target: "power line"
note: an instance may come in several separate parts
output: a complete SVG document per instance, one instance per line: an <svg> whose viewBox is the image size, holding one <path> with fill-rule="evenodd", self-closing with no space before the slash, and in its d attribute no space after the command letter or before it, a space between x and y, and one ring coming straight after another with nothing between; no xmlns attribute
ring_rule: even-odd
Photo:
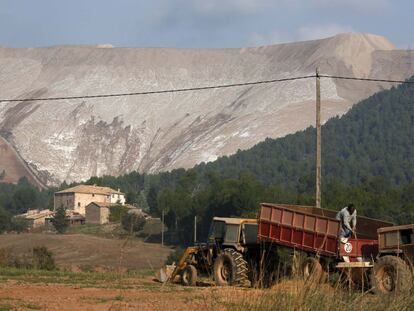
<svg viewBox="0 0 414 311"><path fill-rule="evenodd" d="M294 77L259 81L238 83L218 85L207 86L176 89L149 91L137 92L104 94L90 95L72 96L58 97L36 98L10 99L0 99L0 102L19 102L42 101L72 100L75 99L92 99L101 98L122 97L129 96L148 95L159 94L174 93L205 90L229 88L272 83L308 79L317 77L314 73L311 75ZM318 74L318 77L325 78L348 80L389 83L410 84L414 84L414 81L398 80L384 79L351 77L320 74Z"/></svg>
<svg viewBox="0 0 414 311"><path fill-rule="evenodd" d="M414 84L414 81L398 80L383 79L367 78L349 77L341 76L337 76L320 74L319 77L324 78L338 79L347 80L365 81L374 82L382 82L391 83L410 84Z"/></svg>
<svg viewBox="0 0 414 311"><path fill-rule="evenodd" d="M60 97L36 98L12 99L0 99L0 102L17 102L40 101L52 101L61 100L84 99L100 98L117 97L158 94L173 93L193 91L197 91L213 89L221 89L226 88L246 86L253 85L265 84L298 80L306 79L315 77L315 75L310 75L306 76L303 76L287 78L268 80L249 82L229 84L209 86L187 88L175 89L164 90L122 93L105 94L95 95L74 96Z"/></svg>

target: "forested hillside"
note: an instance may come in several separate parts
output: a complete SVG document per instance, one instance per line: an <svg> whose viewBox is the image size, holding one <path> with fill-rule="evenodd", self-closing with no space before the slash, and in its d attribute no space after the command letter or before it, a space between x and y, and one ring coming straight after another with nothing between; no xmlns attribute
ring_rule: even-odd
<svg viewBox="0 0 414 311"><path fill-rule="evenodd" d="M107 176L90 178L87 183L121 188L127 195L127 200L150 210L153 215L160 215L163 209L166 214L166 222L171 231L176 232L180 242L185 243L193 239L187 232L192 232L193 218L197 214L199 236L205 236L212 216L223 216L256 215L260 201L314 205L315 131L312 127L304 131L275 140L269 139L246 151L240 151L233 156L221 158L212 163L201 164L190 170L180 169L154 175L139 174L135 172L118 177ZM339 209L351 201L357 206L360 214L401 223L414 222L414 143L414 85L402 85L387 91L380 92L358 104L343 117L331 119L322 128L323 145L322 150L323 171L322 204L324 208ZM34 194L36 206L50 204L52 191L32 194L34 190L23 181L16 186L2 187L9 192L0 194L0 208L14 214L30 206L26 197ZM64 183L61 188L68 187Z"/></svg>
<svg viewBox="0 0 414 311"><path fill-rule="evenodd" d="M402 85L387 91L378 93L361 102L350 110L347 114L340 118L336 117L330 120L322 128L322 172L324 180L335 178L348 185L354 185L360 183L363 177L374 176L383 177L389 184L397 186L412 182L414 178L414 85ZM309 128L304 131L275 140L269 139L246 151L239 151L236 155L221 158L214 162L199 166L195 169L200 172L219 172L224 176L236 176L240 170L247 170L263 182L267 184L276 184L297 187L299 179L315 174L315 128Z"/></svg>

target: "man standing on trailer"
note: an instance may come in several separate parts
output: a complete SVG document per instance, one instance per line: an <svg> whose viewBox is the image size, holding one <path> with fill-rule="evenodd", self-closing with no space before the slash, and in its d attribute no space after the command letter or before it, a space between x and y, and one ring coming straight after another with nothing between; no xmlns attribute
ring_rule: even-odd
<svg viewBox="0 0 414 311"><path fill-rule="evenodd" d="M354 206L354 204L350 203L336 214L336 219L340 221L340 235L339 235L341 242L346 243L348 238L350 238L355 231L356 227L356 223L357 212Z"/></svg>

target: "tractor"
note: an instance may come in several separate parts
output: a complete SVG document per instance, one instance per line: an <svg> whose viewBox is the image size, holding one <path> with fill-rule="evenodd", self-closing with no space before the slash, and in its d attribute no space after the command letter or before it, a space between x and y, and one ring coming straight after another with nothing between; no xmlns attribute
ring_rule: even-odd
<svg viewBox="0 0 414 311"><path fill-rule="evenodd" d="M414 243L414 224L408 225L394 226L379 228L378 230L379 252L378 257L374 264L371 276L371 284L375 292L379 294L385 294L403 292L409 292L413 285Z"/></svg>
<svg viewBox="0 0 414 311"><path fill-rule="evenodd" d="M208 276L213 275L216 285L249 286L249 273L248 258L257 252L258 247L257 238L257 234L258 228L257 219L214 217L210 229L207 243L198 243L193 246L187 247L179 262L172 272L166 279L166 281L173 281L177 275L180 275L182 284L188 286L196 286L198 274L204 274Z"/></svg>

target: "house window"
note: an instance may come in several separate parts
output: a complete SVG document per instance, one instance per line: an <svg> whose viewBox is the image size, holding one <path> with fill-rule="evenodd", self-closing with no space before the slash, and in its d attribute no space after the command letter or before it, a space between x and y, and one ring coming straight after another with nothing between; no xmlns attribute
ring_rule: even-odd
<svg viewBox="0 0 414 311"><path fill-rule="evenodd" d="M79 203L78 201L78 207L82 206L81 205L80 201Z"/></svg>
<svg viewBox="0 0 414 311"><path fill-rule="evenodd" d="M92 197L96 196L94 195L96 194L92 194Z"/></svg>

